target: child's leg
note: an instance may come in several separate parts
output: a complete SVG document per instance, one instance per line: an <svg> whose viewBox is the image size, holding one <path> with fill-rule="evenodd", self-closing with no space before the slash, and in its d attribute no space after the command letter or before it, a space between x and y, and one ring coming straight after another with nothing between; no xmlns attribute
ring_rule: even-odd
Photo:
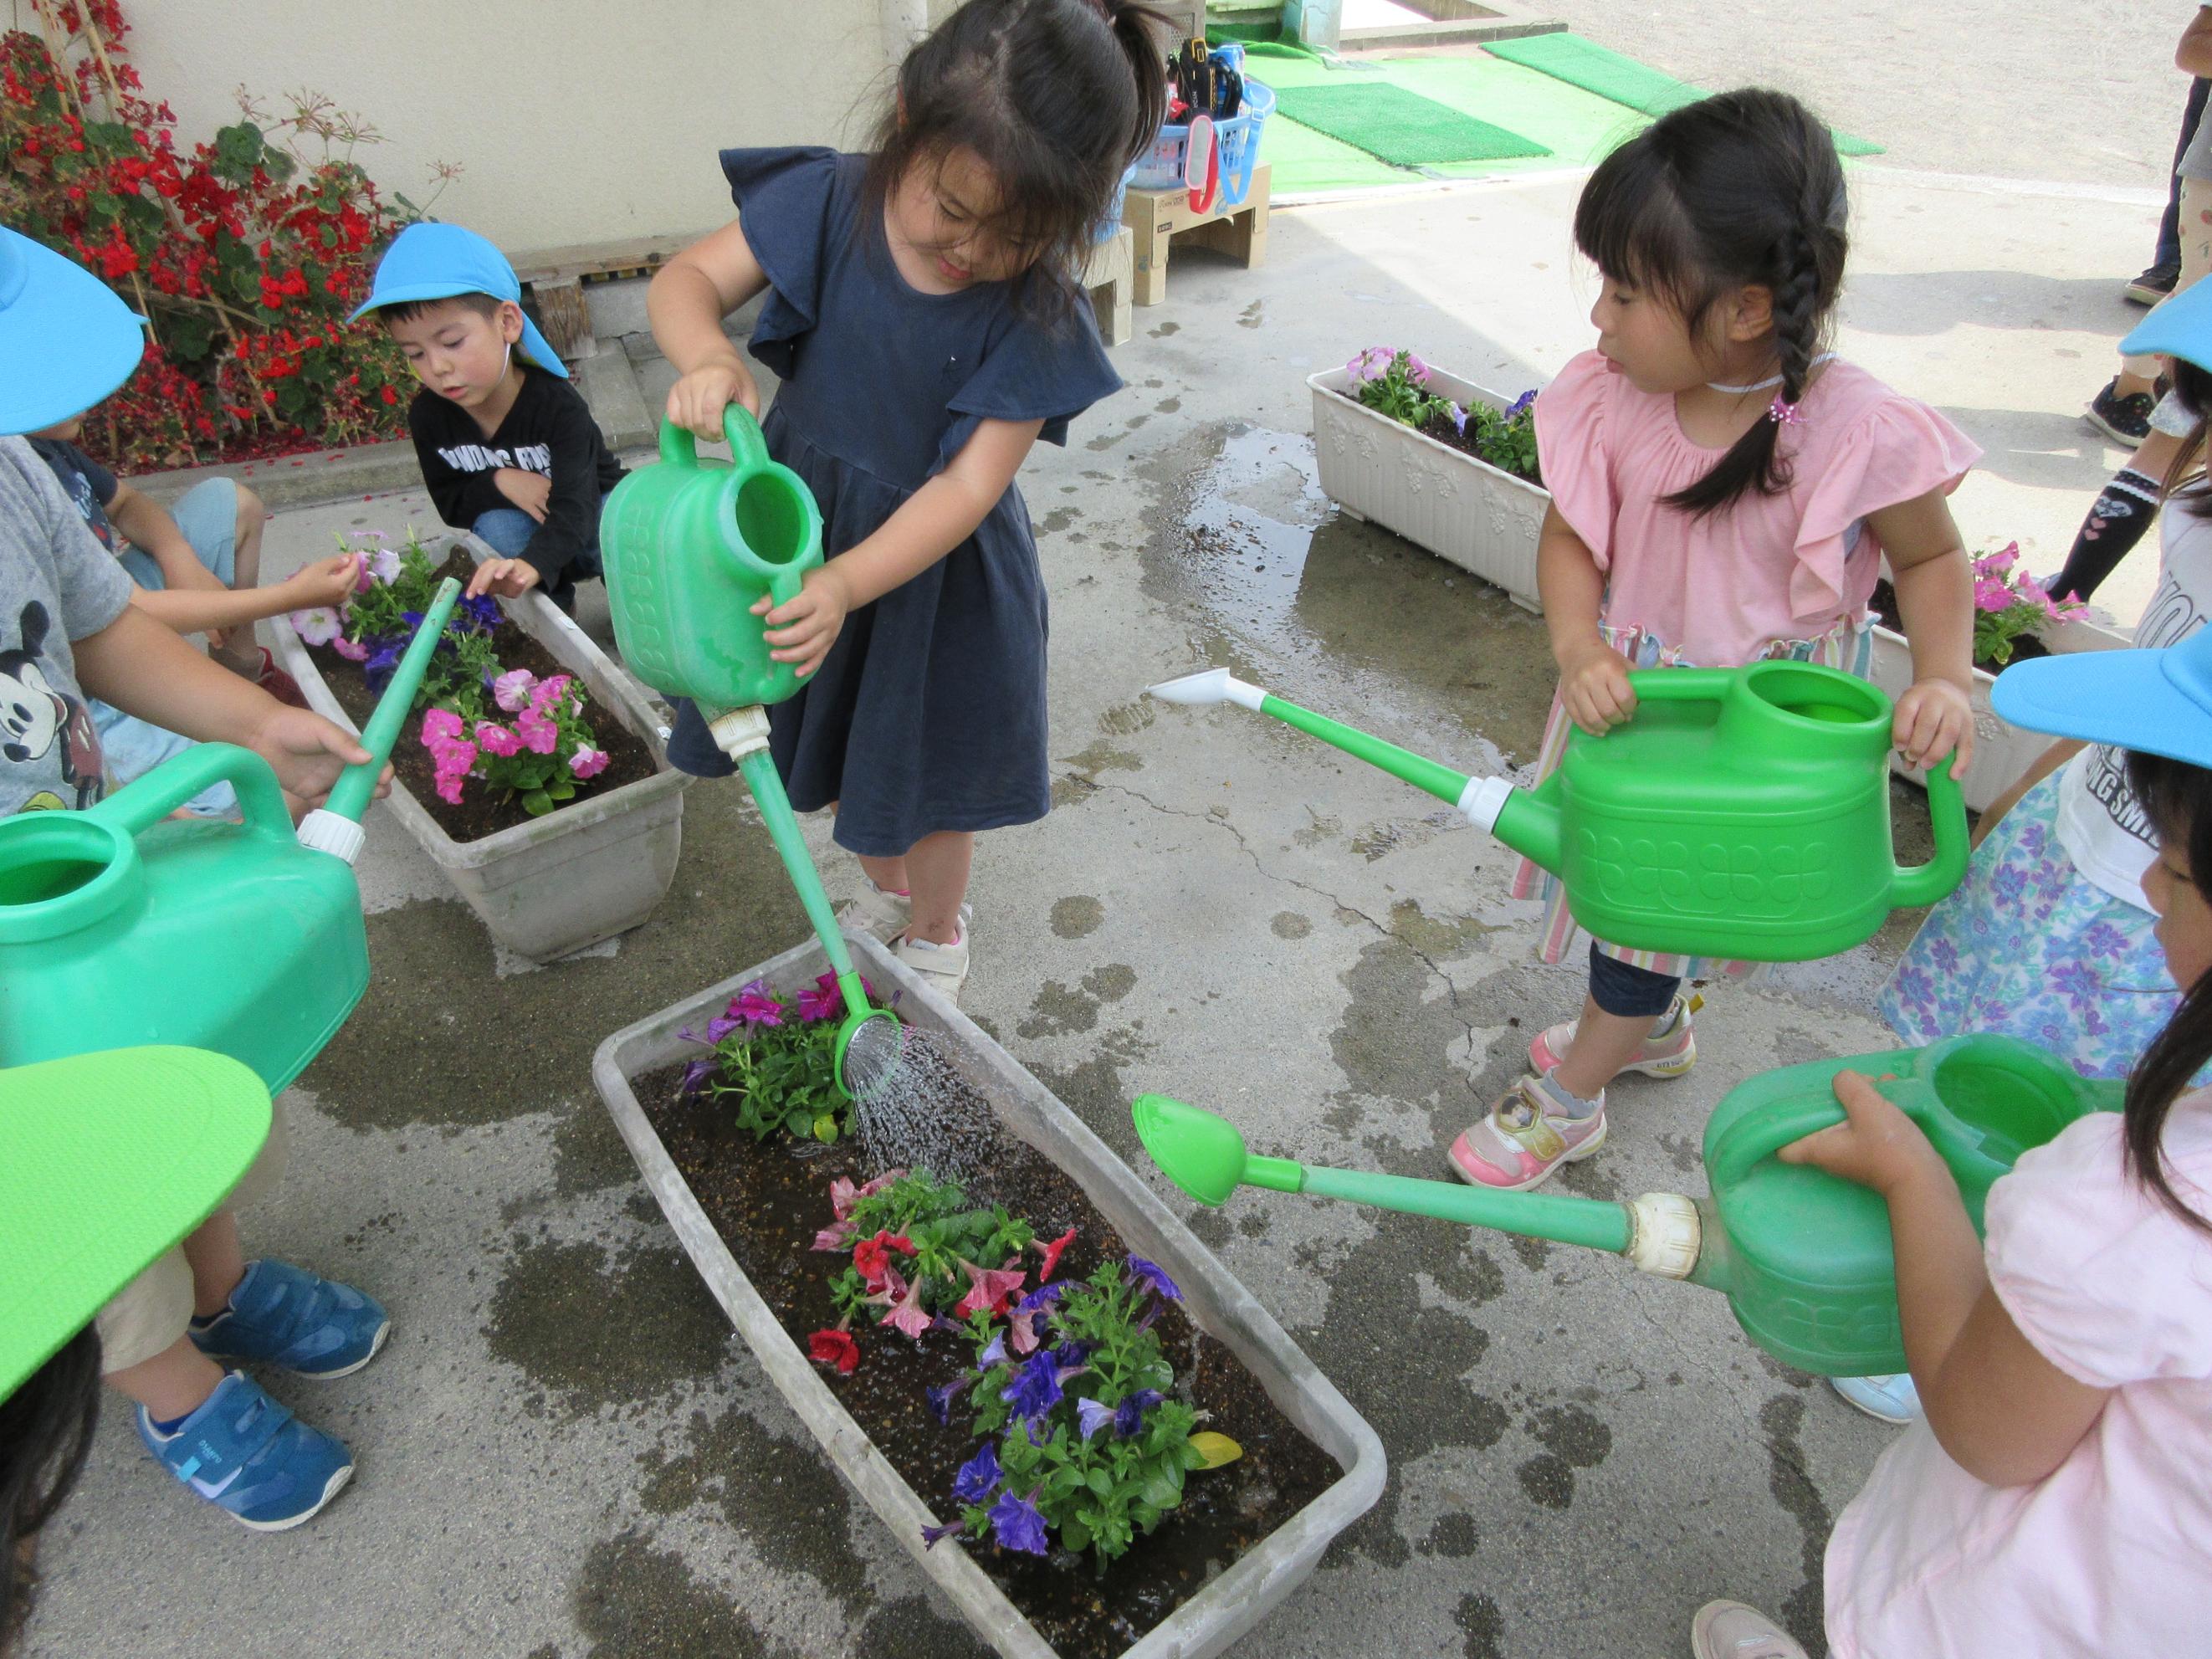
<svg viewBox="0 0 2212 1659"><path fill-rule="evenodd" d="M909 849L903 861L913 900L912 920L907 937L937 945L952 945L961 939L960 912L969 884L975 836L970 832L945 831L927 836Z"/></svg>
<svg viewBox="0 0 2212 1659"><path fill-rule="evenodd" d="M260 498L246 487L238 486L233 517L233 574L228 584L235 592L247 591L259 586L262 538L268 515ZM255 629L251 625L228 630L220 647L210 650L214 659L248 679L257 678L262 671L262 649L258 643Z"/></svg>
<svg viewBox="0 0 2212 1659"><path fill-rule="evenodd" d="M223 1311L244 1276L246 1265L240 1245L234 1212L226 1206L185 1238L181 1247L192 1273L194 1315L200 1319L210 1319Z"/></svg>
<svg viewBox="0 0 2212 1659"><path fill-rule="evenodd" d="M173 1344L152 1358L118 1371L109 1372L104 1380L143 1408L157 1425L177 1422L198 1409L211 1395L224 1376L223 1368L198 1351L187 1337L180 1336Z"/></svg>
<svg viewBox="0 0 2212 1659"><path fill-rule="evenodd" d="M96 1320L103 1352L104 1380L138 1404L158 1423L188 1416L208 1399L222 1379L222 1368L199 1352L186 1335L195 1294L193 1273L181 1249L172 1249L159 1258L101 1310Z"/></svg>
<svg viewBox="0 0 2212 1659"><path fill-rule="evenodd" d="M1680 980L1620 962L1592 946L1589 994L1571 1047L1552 1075L1555 1081L1581 1100L1595 1100L1614 1077L1636 1057L1656 1021L1669 1014L1680 986Z"/></svg>

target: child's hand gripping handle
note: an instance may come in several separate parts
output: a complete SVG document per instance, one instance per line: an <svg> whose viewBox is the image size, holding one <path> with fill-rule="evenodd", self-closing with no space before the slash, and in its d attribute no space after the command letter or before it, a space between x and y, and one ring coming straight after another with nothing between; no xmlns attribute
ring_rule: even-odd
<svg viewBox="0 0 2212 1659"><path fill-rule="evenodd" d="M769 462L761 428L744 404L733 399L725 406L722 416L724 433L732 447L733 466L741 476ZM664 416L659 426L659 447L661 462L689 471L696 471L701 467L694 433Z"/></svg>
<svg viewBox="0 0 2212 1659"><path fill-rule="evenodd" d="M1846 1121L1844 1108L1832 1097L1806 1100L1776 1111L1747 1115L1725 1132L1707 1158L1708 1182L1716 1194L1740 1182L1759 1163L1798 1140ZM1917 1078L1886 1078L1873 1085L1932 1138L1940 1129L1943 1114L1941 1099L1925 1081Z"/></svg>
<svg viewBox="0 0 2212 1659"><path fill-rule="evenodd" d="M460 582L450 577L443 580L359 738L370 757L367 763L348 767L338 777L323 806L308 815L298 831L301 843L353 861L362 842L358 826L401 728L411 710L414 698L460 593Z"/></svg>

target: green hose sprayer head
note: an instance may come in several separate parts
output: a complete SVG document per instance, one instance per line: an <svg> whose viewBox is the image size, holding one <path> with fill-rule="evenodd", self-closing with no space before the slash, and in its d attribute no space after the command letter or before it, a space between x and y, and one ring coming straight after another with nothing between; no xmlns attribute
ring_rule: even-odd
<svg viewBox="0 0 2212 1659"><path fill-rule="evenodd" d="M1597 938L1639 950L1755 961L1808 961L1841 953L1874 934L1895 908L1929 905L1953 890L1966 872L1967 830L1959 785L1943 768L1927 780L1936 852L1928 864L1900 868L1892 848L1888 764L1893 707L1879 688L1832 669L1778 660L1730 670L1676 668L1630 672L1639 705L1632 720L1600 738L1573 730L1558 768L1532 791L1497 778L1474 778L1270 695L1216 668L1150 688L1148 696L1191 706L1228 702L1282 720L1449 802L1472 823L1561 879L1574 920Z"/></svg>
<svg viewBox="0 0 2212 1659"><path fill-rule="evenodd" d="M359 822L374 796L374 789L461 592L459 581L449 577L441 583L359 738L370 759L347 768L336 781L324 805L308 814L298 829L302 845L334 854L351 865L356 859L364 839Z"/></svg>

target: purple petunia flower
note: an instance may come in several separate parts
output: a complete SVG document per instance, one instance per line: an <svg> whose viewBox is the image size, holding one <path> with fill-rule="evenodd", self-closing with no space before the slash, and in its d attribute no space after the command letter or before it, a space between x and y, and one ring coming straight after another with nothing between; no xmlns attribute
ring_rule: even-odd
<svg viewBox="0 0 2212 1659"><path fill-rule="evenodd" d="M1506 410L1507 418L1517 416L1530 408L1539 395L1537 389L1532 388L1521 395Z"/></svg>
<svg viewBox="0 0 2212 1659"><path fill-rule="evenodd" d="M715 1066L714 1061L704 1060L695 1060L687 1065L680 1085L679 1092L687 1097L697 1093L714 1073Z"/></svg>
<svg viewBox="0 0 2212 1659"><path fill-rule="evenodd" d="M1177 1301L1182 1300L1182 1292L1167 1273L1153 1262L1131 1253L1126 1258L1128 1267L1133 1275L1168 1300Z"/></svg>
<svg viewBox="0 0 2212 1659"><path fill-rule="evenodd" d="M1042 1556L1048 1553L1046 1524L1033 1500L1041 1488L1033 1489L1028 1498L1018 1498L1011 1492L1003 1492L988 1514L996 1541L1003 1547Z"/></svg>
<svg viewBox="0 0 2212 1659"><path fill-rule="evenodd" d="M718 1045L729 1036L743 1028L744 1022L726 1013L710 1018L705 1030L703 1041L710 1046Z"/></svg>
<svg viewBox="0 0 2212 1659"><path fill-rule="evenodd" d="M1060 1345L1050 1352L1050 1356L1055 1366L1064 1370L1079 1369L1085 1365L1092 1351L1091 1345L1079 1340L1072 1340Z"/></svg>
<svg viewBox="0 0 2212 1659"><path fill-rule="evenodd" d="M1051 1352L1039 1352L1018 1368L1007 1385L1001 1390L1000 1397L1012 1407L1014 1416L1034 1419L1048 1412L1062 1397L1060 1370Z"/></svg>
<svg viewBox="0 0 2212 1659"><path fill-rule="evenodd" d="M1117 1420L1115 1410L1093 1399L1085 1398L1077 1401L1079 1432L1082 1438L1087 1440Z"/></svg>
<svg viewBox="0 0 2212 1659"><path fill-rule="evenodd" d="M933 1547L934 1544L945 1537L959 1533L964 1529L964 1522L956 1522L948 1524L926 1527L921 1531L926 1549Z"/></svg>
<svg viewBox="0 0 2212 1659"><path fill-rule="evenodd" d="M1003 1478L994 1444L986 1442L975 1455L957 1471L952 1488L953 1498L964 1504L981 1504L988 1500Z"/></svg>
<svg viewBox="0 0 2212 1659"><path fill-rule="evenodd" d="M990 1370L997 1365L1006 1362L1008 1358L1005 1333L1001 1331L994 1334L991 1340L977 1355L977 1370L979 1375Z"/></svg>
<svg viewBox="0 0 2212 1659"><path fill-rule="evenodd" d="M968 1387L971 1378L962 1376L940 1387L927 1390L930 1410L936 1421L942 1425L949 1425L951 1407L955 1399Z"/></svg>
<svg viewBox="0 0 2212 1659"><path fill-rule="evenodd" d="M740 1020L761 1026L775 1026L782 1024L784 1009L764 980L757 980L742 988L738 995L729 1004L726 1013Z"/></svg>
<svg viewBox="0 0 2212 1659"><path fill-rule="evenodd" d="M1448 412L1458 436L1464 437L1468 419L1468 410L1454 400L1448 404Z"/></svg>
<svg viewBox="0 0 2212 1659"><path fill-rule="evenodd" d="M1147 1389L1134 1392L1121 1401L1115 1413L1116 1434L1120 1438L1132 1437L1142 1431L1146 1413L1153 1406L1159 1404L1164 1397L1159 1391Z"/></svg>

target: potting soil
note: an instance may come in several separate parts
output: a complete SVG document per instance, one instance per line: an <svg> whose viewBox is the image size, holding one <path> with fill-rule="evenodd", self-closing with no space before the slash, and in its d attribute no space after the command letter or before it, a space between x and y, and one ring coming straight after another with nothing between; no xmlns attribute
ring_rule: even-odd
<svg viewBox="0 0 2212 1659"><path fill-rule="evenodd" d="M451 805L435 793L436 762L421 742L422 714L417 712L404 724L391 756L396 778L453 842L465 843L535 820L517 799L503 799L480 780L471 780L464 788L461 804ZM572 805L653 775L659 766L651 746L624 726L612 709L588 698L588 690L579 679L578 690L586 691L586 720L597 744L611 757L606 769L580 786ZM363 667L325 646L308 647L337 701L357 727L365 725L379 698L368 684ZM541 679L572 672L504 614L493 640L500 661L507 669L525 668ZM437 574L468 581L476 565L458 546Z"/></svg>
<svg viewBox="0 0 2212 1659"><path fill-rule="evenodd" d="M947 1539L937 1548L965 1548L1063 1659L1115 1659L1244 1553L1297 1514L1338 1479L1338 1466L1285 1418L1227 1347L1194 1328L1179 1306L1169 1303L1155 1328L1177 1376L1179 1395L1204 1414L1204 1426L1239 1442L1244 1455L1226 1468L1190 1474L1181 1505L1101 1573L1093 1556L1057 1549L1045 1559L1003 1550L988 1541ZM850 1264L848 1253L813 1251L813 1235L830 1221L830 1182L867 1174L860 1147L777 1139L758 1143L712 1103L679 1096L680 1065L636 1079L636 1097L674 1163L751 1283L802 1350L810 1333L839 1322L828 1286ZM955 1474L976 1448L958 1401L948 1428L931 1417L925 1391L973 1372L973 1345L940 1332L916 1342L884 1328L856 1328L863 1358L852 1376L823 1375L839 1401L940 1521L958 1518L950 1494ZM998 1129L987 1102L969 1090L965 1112L993 1138L972 1149L981 1176L969 1188L978 1203L1001 1202L1048 1238L1078 1229L1055 1278L1081 1279L1127 1249L1072 1180L1037 1152Z"/></svg>

